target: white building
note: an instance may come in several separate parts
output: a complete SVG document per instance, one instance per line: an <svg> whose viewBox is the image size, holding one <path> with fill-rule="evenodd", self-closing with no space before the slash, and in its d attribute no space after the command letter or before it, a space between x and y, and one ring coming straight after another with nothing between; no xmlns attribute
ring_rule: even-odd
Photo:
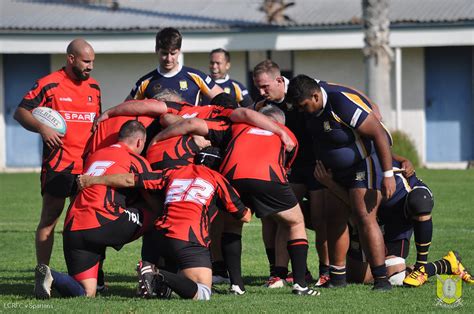
<svg viewBox="0 0 474 314"><path fill-rule="evenodd" d="M36 167L40 165L40 137L25 130L11 117L22 97L38 78L63 66L65 48L73 38L83 37L92 44L96 52L96 60L93 75L101 84L104 108L117 104L127 96L136 79L157 65L154 49L155 34L159 28L171 26L180 29L183 34L184 64L208 72L208 51L221 47L230 51L232 59L232 77L251 87L250 72L254 65L266 58L271 58L281 66L287 76L306 74L313 77L356 87L361 90L366 89L361 18L361 0L298 0L284 12L292 21L277 25L265 22L265 14L258 9L263 1L251 0L210 0L206 1L182 0L169 1L95 0L34 0L26 1L4 0L0 2L0 162L0 168ZM392 130L398 126L414 140L423 163L430 165L441 163L460 163L474 159L473 49L474 41L474 5L472 0L390 0L391 33L390 42L396 53L392 71L392 102L393 118L386 121ZM118 7L110 8L113 2L118 3Z"/></svg>

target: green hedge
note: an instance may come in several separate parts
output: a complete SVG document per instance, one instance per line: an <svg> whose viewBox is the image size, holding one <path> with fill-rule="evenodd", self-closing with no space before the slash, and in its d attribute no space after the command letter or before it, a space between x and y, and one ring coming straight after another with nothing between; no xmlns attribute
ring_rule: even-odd
<svg viewBox="0 0 474 314"><path fill-rule="evenodd" d="M411 161L415 168L420 167L420 162L419 155L412 140L410 139L408 135L400 131L392 131L393 145L392 150L395 154L400 155L407 158Z"/></svg>

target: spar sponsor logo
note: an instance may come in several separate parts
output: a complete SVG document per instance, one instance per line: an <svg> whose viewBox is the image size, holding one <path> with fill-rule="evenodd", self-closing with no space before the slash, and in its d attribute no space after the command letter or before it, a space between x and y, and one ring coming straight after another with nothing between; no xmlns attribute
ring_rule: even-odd
<svg viewBox="0 0 474 314"><path fill-rule="evenodd" d="M95 116L95 112L86 112L66 111L60 111L64 118L67 122L75 122L92 123L94 120Z"/></svg>

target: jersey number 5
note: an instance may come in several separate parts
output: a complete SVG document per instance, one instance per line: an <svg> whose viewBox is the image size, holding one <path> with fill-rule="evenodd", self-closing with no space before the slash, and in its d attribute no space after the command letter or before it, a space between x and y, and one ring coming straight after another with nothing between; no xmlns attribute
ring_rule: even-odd
<svg viewBox="0 0 474 314"><path fill-rule="evenodd" d="M205 205L214 192L214 186L205 180L201 178L197 178L193 179L175 179L170 185L168 189L166 197L165 204L173 202L183 201L187 201Z"/></svg>
<svg viewBox="0 0 474 314"><path fill-rule="evenodd" d="M94 161L89 167L86 173L85 172L86 175L95 176L100 176L104 174L107 169L115 163L114 161Z"/></svg>

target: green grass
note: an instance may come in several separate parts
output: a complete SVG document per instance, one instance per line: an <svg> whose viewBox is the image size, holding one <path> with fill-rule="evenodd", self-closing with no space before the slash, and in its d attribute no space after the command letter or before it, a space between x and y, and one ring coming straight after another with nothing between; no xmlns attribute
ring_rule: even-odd
<svg viewBox="0 0 474 314"><path fill-rule="evenodd" d="M388 293L372 292L370 286L352 285L342 290L323 290L321 296L316 298L302 298L291 295L289 288L272 290L262 287L268 273L266 259L260 234L260 222L255 220L244 228L243 272L249 293L240 297L225 294L226 286L219 285L210 302L183 301L175 297L170 301L154 300L145 300L134 298L135 280L134 266L139 258L140 246L138 242L127 245L119 252L108 249L105 269L109 286L109 294L93 299L78 298L74 299L55 298L45 301L38 301L32 298L33 280L33 271L35 264L34 233L39 217L41 203L38 174L0 174L0 312L29 311L34 310L64 312L125 312L129 313L144 312L300 312L427 312L447 310L436 305L436 280L432 277L427 284L417 289L397 288ZM421 169L418 174L435 192L435 208L433 213L434 235L430 253L430 260L441 258L448 250L455 249L462 253L464 265L473 267L474 263L474 171L435 171ZM61 223L56 231L56 240L50 267L60 271L66 271L62 250ZM463 306L453 310L474 313L473 288L463 284ZM312 244L309 257L309 265L313 273L317 273L317 258ZM408 261L414 262L413 247ZM314 234L309 230L309 237L314 239Z"/></svg>

